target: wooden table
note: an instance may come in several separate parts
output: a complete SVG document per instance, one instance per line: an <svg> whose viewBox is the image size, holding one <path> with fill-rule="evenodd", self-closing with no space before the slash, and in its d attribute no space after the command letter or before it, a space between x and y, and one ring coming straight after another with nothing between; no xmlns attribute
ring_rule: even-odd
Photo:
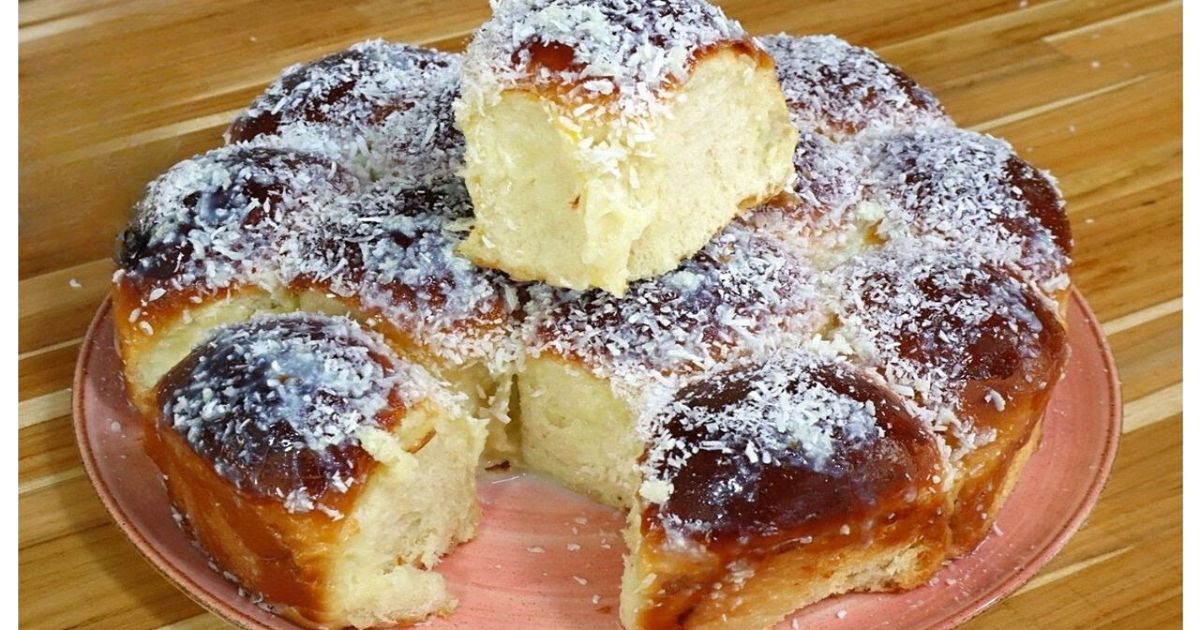
<svg viewBox="0 0 1200 630"><path fill-rule="evenodd" d="M752 32L833 33L875 49L935 91L960 125L1010 139L1023 156L1057 175L1067 198L1077 244L1073 277L1103 322L1119 364L1126 402L1124 436L1111 478L1092 516L1061 554L1022 589L967 625L971 628L1164 628L1181 623L1181 348L1182 308L1181 115L1181 3L1149 0L961 1L857 0L853 1L739 0L722 4ZM331 2L24 0L20 4L20 135L19 474L20 620L28 628L209 628L223 625L156 574L111 523L83 473L71 428L69 383L84 327L107 292L116 235L144 184L176 161L216 145L226 124L281 68L374 36L457 49L489 12L485 1L445 2L440 0Z"/></svg>

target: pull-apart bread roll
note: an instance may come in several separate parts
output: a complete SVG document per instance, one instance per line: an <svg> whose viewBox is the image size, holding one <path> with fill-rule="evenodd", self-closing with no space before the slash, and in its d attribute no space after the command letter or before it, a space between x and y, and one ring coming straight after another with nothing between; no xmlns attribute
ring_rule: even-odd
<svg viewBox="0 0 1200 630"><path fill-rule="evenodd" d="M296 238L301 215L311 218L314 210L341 203L346 195L359 190L360 182L333 162L315 155L261 147L229 146L180 162L150 184L134 209L131 224L122 236L113 296L117 337L131 399L140 406L159 378L193 348L213 327L244 321L257 313L294 310L295 296L288 292L279 266L302 257Z"/></svg>
<svg viewBox="0 0 1200 630"><path fill-rule="evenodd" d="M459 56L419 47L374 40L363 42L313 62L289 68L233 122L226 134L227 142L250 142L336 156L361 178L417 185L454 179L462 161L462 135L454 128L452 104L457 97L461 67Z"/></svg>
<svg viewBox="0 0 1200 630"><path fill-rule="evenodd" d="M944 440L949 461L948 492L954 503L951 556L969 552L988 532L1000 506L1010 491L1026 460L1039 443L1042 419L1054 384L1062 376L1067 358L1066 335L1054 302L1016 272L983 260L968 251L940 250L932 243L894 239L881 249L858 258L832 271L826 278L841 326L834 332L848 340L860 360L880 374L920 418Z"/></svg>
<svg viewBox="0 0 1200 630"><path fill-rule="evenodd" d="M367 333L350 319L297 314L264 316L217 330L163 377L155 390L155 413L148 418L146 449L160 468L179 519L229 577L263 598L278 612L306 626L335 628L416 621L454 606L441 577L431 570L443 553L473 535L478 515L475 499L475 472L485 433L481 423L468 417L451 394L423 369L399 359L380 337Z"/></svg>
<svg viewBox="0 0 1200 630"><path fill-rule="evenodd" d="M924 582L944 558L949 510L941 486L943 463L935 436L883 384L843 362L796 350L788 350L719 371L681 389L644 428L651 436L642 463L645 482L660 490L645 494L631 516L626 537L630 547L623 584L621 617L627 628L769 628L797 608L839 592L909 588Z"/></svg>
<svg viewBox="0 0 1200 630"><path fill-rule="evenodd" d="M145 396L161 376L214 327L242 321L258 313L301 311L349 315L382 333L406 353L468 393L471 412L496 420L496 440L506 439L509 374L516 351L511 320L516 304L515 290L500 273L475 267L454 252L462 232L453 227L469 216L470 207L464 190L453 182L421 188L392 187L368 191L338 163L317 155L278 148L241 144L218 149L178 164L149 186L125 235L114 291L114 311L129 390L135 403L145 408Z"/></svg>
<svg viewBox="0 0 1200 630"><path fill-rule="evenodd" d="M642 483L636 463L646 444L637 427L645 415L682 381L741 357L809 337L826 322L816 297L816 274L801 260L781 250L775 242L733 224L678 269L656 279L636 282L622 298L594 288L585 292L540 286L531 286L525 321L527 355L517 379L521 412L522 460L529 467L548 473L563 484L614 507L626 509L634 505Z"/></svg>
<svg viewBox="0 0 1200 630"><path fill-rule="evenodd" d="M502 269L518 280L535 280L575 289L595 287L620 295L630 281L660 275L699 249L736 214L779 193L792 177L790 160L796 141L770 57L734 22L703 0L664 1L600 0L507 0L493 3L494 16L477 31L463 58L462 96L455 113L467 142L465 178L476 208L475 226L461 251L479 265Z"/></svg>

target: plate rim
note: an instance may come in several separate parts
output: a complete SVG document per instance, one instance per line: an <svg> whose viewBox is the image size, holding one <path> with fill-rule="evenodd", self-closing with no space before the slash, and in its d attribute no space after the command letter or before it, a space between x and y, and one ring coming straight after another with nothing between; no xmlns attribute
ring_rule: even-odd
<svg viewBox="0 0 1200 630"><path fill-rule="evenodd" d="M243 630L259 630L267 627L205 588L170 561L134 527L102 476L87 432L87 425L83 411L85 374L99 329L113 306L110 295L105 297L87 328L75 366L72 387L72 425L86 476L109 516L138 552L158 573L190 599L209 612ZM945 630L959 626L984 612L1023 586L1061 551L1091 514L1108 480L1117 454L1124 418L1121 386L1115 358L1096 316L1078 288L1072 285L1070 292L1071 308L1079 308L1091 338L1098 348L1106 370L1110 404L1103 456L1077 511L1058 530L1038 553L1033 562L1026 564L1010 579L972 599L984 603L963 610L952 616L933 623L930 629Z"/></svg>

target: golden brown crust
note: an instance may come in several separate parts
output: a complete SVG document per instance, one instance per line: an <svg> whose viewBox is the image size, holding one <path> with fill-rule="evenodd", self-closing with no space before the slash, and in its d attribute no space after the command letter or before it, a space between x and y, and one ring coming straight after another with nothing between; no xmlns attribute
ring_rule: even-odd
<svg viewBox="0 0 1200 630"><path fill-rule="evenodd" d="M680 392L663 427L669 438L656 435L656 440L690 445L661 454L652 450L647 457L673 489L663 503L647 505L642 511L639 559L645 575L652 575L638 623L644 629L694 627L693 616L704 618L722 606L735 606L743 586L763 567L786 563L788 574L819 576L831 559L852 552L914 548L920 559L897 584L908 584L937 567L948 539L949 506L939 480L945 473L936 440L919 420L905 411L901 400L874 380L845 364L800 355L729 370L690 385ZM807 602L791 601L793 608Z"/></svg>
<svg viewBox="0 0 1200 630"><path fill-rule="evenodd" d="M361 442L364 431L400 432L402 422L409 454L419 452L435 435L433 426L409 425L409 410L438 395L435 382L420 370L395 358L388 347L347 319L295 314L260 317L219 330L161 378L156 390L155 414L146 415L146 450L163 473L169 496L187 527L219 566L241 584L304 625L340 623L329 600L333 567L346 524L351 521L364 489L380 465Z"/></svg>
<svg viewBox="0 0 1200 630"><path fill-rule="evenodd" d="M337 539L343 522L336 522L322 512L290 513L279 502L246 497L216 473L211 463L198 455L177 432L160 429L156 418L147 422L145 449L163 474L169 497L180 513L190 515L183 524L196 538L216 564L232 576L241 576L239 582L271 603L279 606L279 611L290 619L307 626L319 625L325 606L323 586L330 569L329 558L321 552ZM354 489L339 502L345 510L352 504L359 489Z"/></svg>

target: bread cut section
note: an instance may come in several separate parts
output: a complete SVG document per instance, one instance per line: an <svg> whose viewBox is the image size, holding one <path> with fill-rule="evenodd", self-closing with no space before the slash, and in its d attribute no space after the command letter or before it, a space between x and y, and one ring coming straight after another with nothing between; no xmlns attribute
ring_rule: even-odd
<svg viewBox="0 0 1200 630"><path fill-rule="evenodd" d="M454 600L433 568L451 546L472 537L478 517L474 475L485 437L483 423L468 416L451 393L420 367L400 360L383 341L347 319L298 314L264 316L217 330L161 379L156 391L155 414L147 417L147 450L161 470L179 519L230 578L264 598L274 610L306 626L332 628L413 622L451 609Z"/></svg>
<svg viewBox="0 0 1200 630"><path fill-rule="evenodd" d="M672 5L604 0L582 2L525 0L497 4L493 18L482 26L465 53L462 96L455 113L466 140L464 178L475 205L475 224L460 251L477 264L504 270L514 278L579 289L595 287L620 295L631 281L662 274L696 251L735 215L778 194L793 177L790 160L796 141L770 58L738 26L705 2L693 0Z"/></svg>

